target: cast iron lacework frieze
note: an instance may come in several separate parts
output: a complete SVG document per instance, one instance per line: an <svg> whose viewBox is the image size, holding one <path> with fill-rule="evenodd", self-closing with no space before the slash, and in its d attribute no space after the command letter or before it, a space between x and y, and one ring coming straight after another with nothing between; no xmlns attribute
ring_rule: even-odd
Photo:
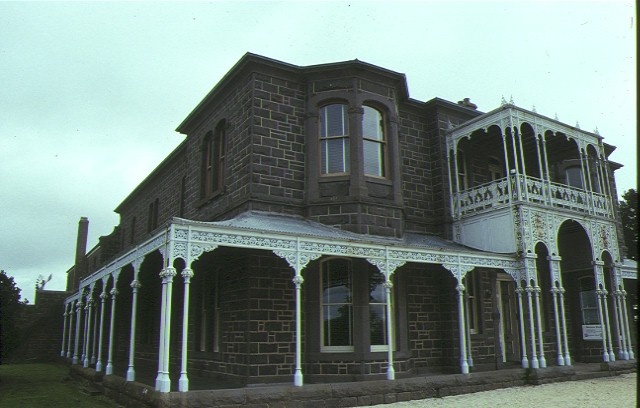
<svg viewBox="0 0 640 408"><path fill-rule="evenodd" d="M191 230L190 242L212 243L220 245L225 245L255 248L270 249L274 248L289 249L294 250L296 247L296 243L294 239L288 240L273 238L266 238L237 234L239 235L192 230Z"/></svg>

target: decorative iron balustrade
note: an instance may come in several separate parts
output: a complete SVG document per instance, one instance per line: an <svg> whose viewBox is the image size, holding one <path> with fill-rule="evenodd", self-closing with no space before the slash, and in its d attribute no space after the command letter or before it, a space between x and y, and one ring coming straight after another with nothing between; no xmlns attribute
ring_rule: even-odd
<svg viewBox="0 0 640 408"><path fill-rule="evenodd" d="M605 217L613 217L612 207L608 197L603 194L592 192L562 184L552 182L548 183L538 178L521 175L512 175L507 178L503 178L468 189L454 195L454 214L456 218L502 207L512 202L527 202L545 205L555 208L561 208L588 214Z"/></svg>

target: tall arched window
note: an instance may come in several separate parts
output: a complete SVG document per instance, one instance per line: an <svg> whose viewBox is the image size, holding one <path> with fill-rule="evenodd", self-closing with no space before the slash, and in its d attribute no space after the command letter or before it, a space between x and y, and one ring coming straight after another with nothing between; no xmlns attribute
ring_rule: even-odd
<svg viewBox="0 0 640 408"><path fill-rule="evenodd" d="M222 190L224 177L225 155L225 121L221 121L216 128L214 132L209 132L205 138L204 153L203 159L204 163L203 170L203 197L208 197L217 194Z"/></svg>
<svg viewBox="0 0 640 408"><path fill-rule="evenodd" d="M350 157L349 150L349 127L348 120L347 105L343 104L331 104L321 108L319 117L321 154L321 174L348 173Z"/></svg>
<svg viewBox="0 0 640 408"><path fill-rule="evenodd" d="M385 177L385 168L386 142L383 117L380 111L368 106L364 106L363 127L364 173L368 175L380 177Z"/></svg>

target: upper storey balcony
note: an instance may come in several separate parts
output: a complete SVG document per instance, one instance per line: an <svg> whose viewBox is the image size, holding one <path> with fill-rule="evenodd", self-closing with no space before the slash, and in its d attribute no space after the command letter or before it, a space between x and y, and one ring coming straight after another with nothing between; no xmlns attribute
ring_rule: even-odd
<svg viewBox="0 0 640 408"><path fill-rule="evenodd" d="M453 219L457 220L521 203L528 203L549 208L573 211L586 215L614 218L613 199L615 189L613 171L621 166L606 159L615 148L604 144L599 134L584 131L580 129L520 108L510 104L505 104L499 108L483 115L449 131L447 138L447 157L449 170L450 206Z"/></svg>

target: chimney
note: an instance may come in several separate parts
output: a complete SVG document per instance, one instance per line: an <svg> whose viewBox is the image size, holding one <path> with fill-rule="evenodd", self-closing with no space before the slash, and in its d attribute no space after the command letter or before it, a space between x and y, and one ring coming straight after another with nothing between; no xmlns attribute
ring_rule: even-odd
<svg viewBox="0 0 640 408"><path fill-rule="evenodd" d="M75 260L75 264L78 265L82 262L82 258L85 256L86 252L87 243L88 235L88 229L89 221L87 217L81 217L80 222L79 220L77 239Z"/></svg>

